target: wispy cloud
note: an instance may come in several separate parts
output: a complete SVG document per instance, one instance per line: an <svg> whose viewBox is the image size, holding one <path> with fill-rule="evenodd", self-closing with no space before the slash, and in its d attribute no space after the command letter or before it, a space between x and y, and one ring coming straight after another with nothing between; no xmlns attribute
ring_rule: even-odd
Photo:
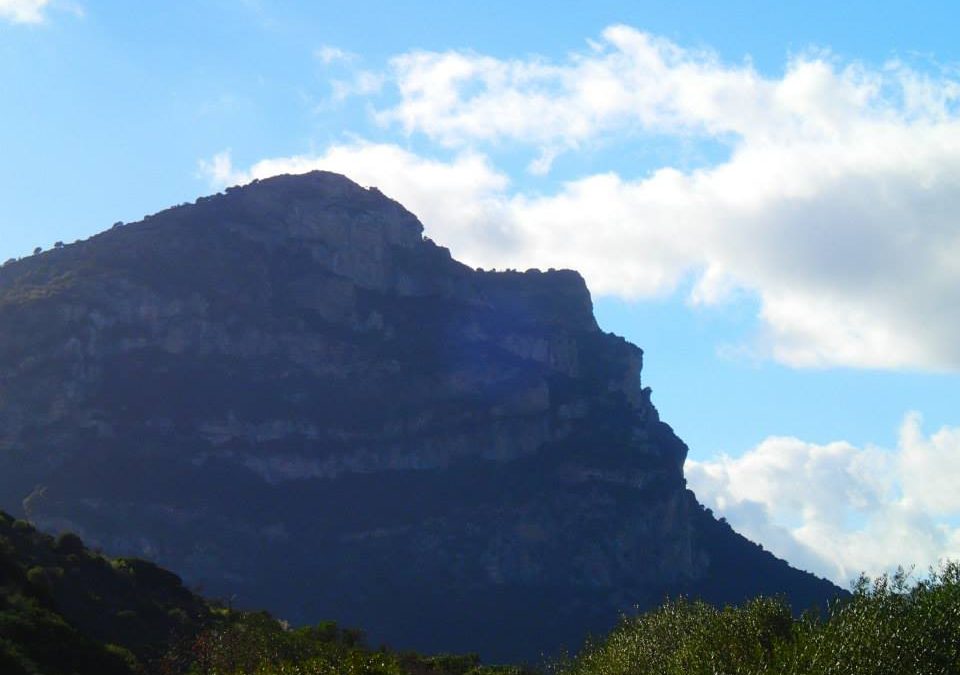
<svg viewBox="0 0 960 675"><path fill-rule="evenodd" d="M928 436L923 433L919 414L911 413L902 421L898 448L888 450L870 446L859 448L843 441L820 445L793 438L771 437L739 458L722 457L708 462L688 461L685 470L689 483L702 502L727 518L735 529L795 564L845 584L862 571L875 574L903 565L916 565L921 571L943 559L960 557L960 495L954 483L960 472L960 427L945 427Z"/></svg>
<svg viewBox="0 0 960 675"><path fill-rule="evenodd" d="M379 186L420 214L431 235L469 263L489 267L571 267L583 271L594 293L640 298L673 293L692 279L691 304L717 305L746 292L760 299L760 331L749 346L755 352L797 367L847 366L877 368L960 369L960 235L960 84L946 74L918 72L896 61L875 69L816 52L791 59L780 77L761 76L749 63L726 64L710 52L690 50L623 25L605 30L600 41L558 63L535 58L508 60L467 52L411 52L394 57L385 76L399 98L374 114L385 130L420 136L419 157L396 145L359 143L333 146L313 157L275 158L238 174L251 176L319 163ZM556 156L579 152L594 143L626 144L652 134L670 139L721 142L729 152L711 165L688 169L667 163L643 178L626 178L613 171L588 174L534 193L515 188L493 158L504 143L531 151L528 170L548 176ZM435 210L422 195L438 191L427 181L442 175L460 176L467 156L486 189L464 190L454 211ZM368 86L342 86L342 96L376 90L382 82L372 77ZM430 173L410 172L411 165L435 167Z"/></svg>
<svg viewBox="0 0 960 675"><path fill-rule="evenodd" d="M351 62L357 59L357 55L353 53L331 45L324 45L314 50L314 57L324 65L328 65L337 62Z"/></svg>
<svg viewBox="0 0 960 675"><path fill-rule="evenodd" d="M352 96L367 96L378 93L384 86L385 80L382 74L367 70L361 70L354 73L350 79L336 79L331 81L333 100L342 101Z"/></svg>
<svg viewBox="0 0 960 675"><path fill-rule="evenodd" d="M16 23L42 23L45 19L45 13L46 9L49 4L49 0L0 0L0 19L6 20Z"/></svg>
<svg viewBox="0 0 960 675"><path fill-rule="evenodd" d="M234 172L230 150L229 149L216 154L208 160L199 160L197 170L198 176L206 178L213 187L220 187L250 180L244 180Z"/></svg>

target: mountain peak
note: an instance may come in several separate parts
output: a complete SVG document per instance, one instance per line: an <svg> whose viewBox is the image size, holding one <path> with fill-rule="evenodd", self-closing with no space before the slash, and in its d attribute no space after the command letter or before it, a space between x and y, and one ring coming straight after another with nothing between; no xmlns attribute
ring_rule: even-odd
<svg viewBox="0 0 960 675"><path fill-rule="evenodd" d="M224 195L201 199L200 202L224 200L229 207L242 209L262 222L285 226L289 234L308 237L330 221L330 216L345 213L351 216L351 224L355 227L380 228L388 243L413 247L422 237L423 227L417 218L397 202L387 197L375 187L364 188L343 175L325 171L313 171L305 174L287 174L254 181L246 185L227 188Z"/></svg>

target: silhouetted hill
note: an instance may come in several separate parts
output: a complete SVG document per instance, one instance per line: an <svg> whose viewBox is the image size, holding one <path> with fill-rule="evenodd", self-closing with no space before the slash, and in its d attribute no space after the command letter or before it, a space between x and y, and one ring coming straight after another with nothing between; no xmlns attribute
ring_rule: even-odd
<svg viewBox="0 0 960 675"><path fill-rule="evenodd" d="M719 602L772 591L788 595L796 607L823 603L839 589L774 558L713 519L686 488L682 470L687 448L660 419L640 379L642 351L598 329L586 285L575 271L486 272L467 268L423 236L419 221L396 202L335 174L318 172L265 180L109 230L94 238L5 265L0 274L0 507L23 513L45 530L73 529L108 552L153 558L216 595L267 608L297 623L326 618L367 628L373 640L428 651L474 651L492 660L531 659L613 625L620 611L659 604L665 594L694 593Z"/></svg>

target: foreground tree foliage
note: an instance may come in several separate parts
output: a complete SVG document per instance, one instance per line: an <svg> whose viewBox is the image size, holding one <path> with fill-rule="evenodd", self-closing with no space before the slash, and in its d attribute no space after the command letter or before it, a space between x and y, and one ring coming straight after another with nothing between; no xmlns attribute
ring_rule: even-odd
<svg viewBox="0 0 960 675"><path fill-rule="evenodd" d="M863 575L855 585L851 596L830 607L825 619L812 611L796 621L784 600L761 597L738 607L719 609L702 602L683 599L670 601L657 610L625 619L607 638L588 645L578 657L562 661L555 667L559 675L751 675L755 674L800 675L955 675L960 672L960 563L950 562L931 572L928 578L911 584L905 571L871 580Z"/></svg>
<svg viewBox="0 0 960 675"><path fill-rule="evenodd" d="M534 670L513 666L484 666L476 655L425 656L366 646L361 633L329 622L295 629L263 612L238 612L209 602L185 589L178 577L148 562L134 559L110 559L86 548L78 537L64 534L55 539L0 511L0 674L12 675L533 675ZM697 600L675 599L653 611L624 619L607 637L588 643L579 655L551 665L554 675L960 675L960 563L950 562L915 582L904 572L872 579L861 577L851 594L822 613L811 612L797 620L785 600L760 597L738 607L718 608Z"/></svg>
<svg viewBox="0 0 960 675"><path fill-rule="evenodd" d="M78 675L89 673L125 675L142 672L142 665L160 657L170 642L193 634L210 621L209 605L184 587L177 576L146 561L131 559L110 559L86 548L78 537L68 534L55 538L38 531L28 523L0 512L0 674L13 675L40 673L47 675Z"/></svg>
<svg viewBox="0 0 960 675"><path fill-rule="evenodd" d="M367 647L359 631L339 628L333 621L314 626L293 629L264 612L254 613L229 612L224 614L219 624L203 632L188 644L172 650L160 670L166 672L186 672L197 675L524 675L533 671L513 666L482 666L477 655L422 656L415 653L401 653L382 648L374 650Z"/></svg>

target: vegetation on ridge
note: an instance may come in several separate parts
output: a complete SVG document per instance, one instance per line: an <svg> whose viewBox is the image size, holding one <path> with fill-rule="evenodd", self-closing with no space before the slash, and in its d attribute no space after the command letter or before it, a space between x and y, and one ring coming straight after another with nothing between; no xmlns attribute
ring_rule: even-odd
<svg viewBox="0 0 960 675"><path fill-rule="evenodd" d="M814 612L795 620L786 601L774 598L757 598L738 607L716 608L703 602L684 599L667 602L658 609L624 620L608 637L588 645L579 656L558 665L558 675L904 675L955 675L960 672L960 563L947 562L924 579L911 584L905 571L871 580L861 575L850 597L837 601L824 619Z"/></svg>
<svg viewBox="0 0 960 675"><path fill-rule="evenodd" d="M428 656L366 647L359 631L344 629L331 622L295 629L263 612L239 612L207 602L184 588L178 577L150 563L130 558L109 559L86 548L74 534L51 537L0 511L0 671L6 675L375 675L531 675L535 671L515 666L483 666L476 655ZM954 675L960 672L960 563L945 563L926 578L912 583L906 573L859 580L851 596L837 601L824 616L812 612L796 620L785 600L761 597L736 607L717 608L706 603L681 598L634 617L626 617L607 637L589 642L579 655L550 665L553 675L758 675L763 674L794 675Z"/></svg>

